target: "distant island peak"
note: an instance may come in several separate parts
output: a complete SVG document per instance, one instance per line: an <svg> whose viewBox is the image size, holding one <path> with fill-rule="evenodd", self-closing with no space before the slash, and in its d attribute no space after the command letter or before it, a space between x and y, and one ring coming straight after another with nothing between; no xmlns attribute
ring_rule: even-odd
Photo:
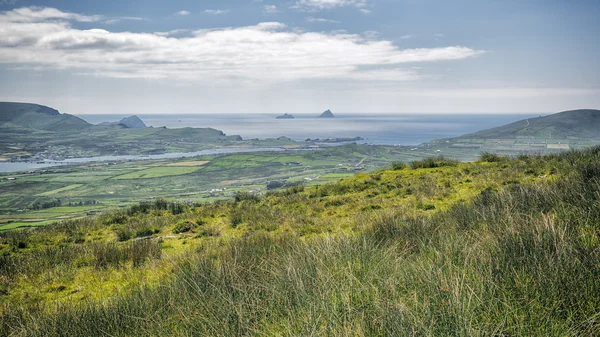
<svg viewBox="0 0 600 337"><path fill-rule="evenodd" d="M321 118L335 118L334 114L329 109L325 111L318 117Z"/></svg>
<svg viewBox="0 0 600 337"><path fill-rule="evenodd" d="M295 117L293 115L286 113L283 115L277 116L276 119L295 119Z"/></svg>

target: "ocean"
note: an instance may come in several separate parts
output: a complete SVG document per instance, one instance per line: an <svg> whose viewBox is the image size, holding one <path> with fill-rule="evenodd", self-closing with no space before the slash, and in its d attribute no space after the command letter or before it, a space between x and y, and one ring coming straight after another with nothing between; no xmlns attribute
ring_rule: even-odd
<svg viewBox="0 0 600 337"><path fill-rule="evenodd" d="M239 135L245 139L261 139L285 136L297 141L303 141L308 138L314 139L360 137L365 139L363 143L382 145L417 145L434 139L454 137L502 125L523 119L540 116L528 114L460 114L456 115L446 114L351 114L335 113L336 118L330 119L316 118L316 115L294 114L295 119L275 119L276 114L191 114L137 115L149 126L175 128L190 127L201 128L208 127L220 130L229 135ZM78 115L82 119L94 124L105 122L117 121L130 115Z"/></svg>

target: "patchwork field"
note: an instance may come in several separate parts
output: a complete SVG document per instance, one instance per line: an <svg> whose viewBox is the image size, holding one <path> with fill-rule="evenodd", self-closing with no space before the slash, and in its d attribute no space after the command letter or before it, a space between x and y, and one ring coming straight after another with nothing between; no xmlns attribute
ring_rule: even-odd
<svg viewBox="0 0 600 337"><path fill-rule="evenodd" d="M183 167L175 166L171 164L166 165L161 167L156 167L144 169L112 178L118 180L141 179L146 179L164 177L182 175L188 174L196 171L198 169L194 167Z"/></svg>
<svg viewBox="0 0 600 337"><path fill-rule="evenodd" d="M187 161L185 162L179 162L168 164L167 165L167 166L184 167L190 167L201 166L206 164L210 162L208 161Z"/></svg>
<svg viewBox="0 0 600 337"><path fill-rule="evenodd" d="M79 166L63 166L44 169L29 173L0 175L0 230L38 226L63 219L83 217L101 210L121 208L142 201L163 198L188 202L205 202L229 198L239 191L251 191L258 194L264 193L268 188L280 188L299 184L310 185L326 184L365 171L387 166L396 161L408 162L434 153L417 152L398 147L347 145L315 151L297 151L236 154L171 160L153 160L113 163L96 163ZM42 210L31 210L36 203L42 205L52 206ZM15 180L5 180L8 176L16 178Z"/></svg>

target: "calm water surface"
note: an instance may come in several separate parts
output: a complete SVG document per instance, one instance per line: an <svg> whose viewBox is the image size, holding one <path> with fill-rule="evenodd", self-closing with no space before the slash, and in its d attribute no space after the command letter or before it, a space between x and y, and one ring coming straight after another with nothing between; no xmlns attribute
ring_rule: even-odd
<svg viewBox="0 0 600 337"><path fill-rule="evenodd" d="M298 141L317 138L364 137L367 143L383 145L416 145L435 139L453 137L509 123L526 118L534 117L534 115L516 114L477 114L471 115L425 114L346 114L334 112L337 118L332 119L319 119L315 115L293 114L297 119L275 119L276 114L223 114L151 115L137 114L148 126L173 128L190 127L208 127L220 130L229 135L239 135L246 139L258 138L262 139L286 136ZM80 115L84 120L95 124L106 121L117 121L127 115Z"/></svg>
<svg viewBox="0 0 600 337"><path fill-rule="evenodd" d="M336 113L336 119L319 119L315 115L295 114L296 119L275 119L276 114L191 114L137 115L149 126L157 127L180 128L187 127L204 128L208 127L220 130L229 135L239 135L246 139L264 139L285 136L297 141L302 141L308 138L315 139L355 137L359 136L365 139L363 143L382 145L417 145L434 139L454 137L513 122L518 120L539 116L528 114L474 114L470 115L428 114L350 114ZM173 153L145 156L109 156L89 158L78 158L65 160L64 164L122 160L159 159L187 157L202 155L241 152L270 151L281 151L281 149L228 149L224 150L208 150L190 153ZM57 164L0 163L0 173L13 172L53 166ZM130 115L116 115L79 115L85 120L94 124L105 122L117 121Z"/></svg>

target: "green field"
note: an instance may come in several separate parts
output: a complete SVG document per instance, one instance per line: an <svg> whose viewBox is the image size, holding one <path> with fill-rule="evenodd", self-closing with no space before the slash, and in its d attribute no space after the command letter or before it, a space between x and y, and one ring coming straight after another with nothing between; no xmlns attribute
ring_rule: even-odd
<svg viewBox="0 0 600 337"><path fill-rule="evenodd" d="M63 192L69 191L77 188L83 186L82 184L74 184L72 185L66 186L62 188L57 189L50 191L38 194L36 195L39 196L49 196L57 194Z"/></svg>
<svg viewBox="0 0 600 337"><path fill-rule="evenodd" d="M282 187L300 183L308 186L329 183L361 172L388 166L393 162L400 161L408 162L435 153L409 151L403 147L348 145L311 151L267 152L263 153L237 154L168 160L151 160L117 163L113 165L94 163L88 165L55 167L39 170L33 173L10 174L14 181L3 180L0 174L0 221L12 221L15 228L24 220L34 221L28 225L38 225L63 219L85 216L90 210L103 209L114 209L142 201L163 198L182 201L203 202L229 198L235 193L241 191L253 191L258 194L265 193L269 182L278 181ZM53 202L59 199L63 206L34 211L30 207L35 203ZM81 208L64 206L76 206L92 202L98 204ZM357 165L362 170L356 171Z"/></svg>
<svg viewBox="0 0 600 337"><path fill-rule="evenodd" d="M141 170L137 171L114 177L112 179L120 180L141 179L147 179L163 177L182 175L188 174L196 171L200 168L196 167L171 167L164 166L160 167L155 167Z"/></svg>

